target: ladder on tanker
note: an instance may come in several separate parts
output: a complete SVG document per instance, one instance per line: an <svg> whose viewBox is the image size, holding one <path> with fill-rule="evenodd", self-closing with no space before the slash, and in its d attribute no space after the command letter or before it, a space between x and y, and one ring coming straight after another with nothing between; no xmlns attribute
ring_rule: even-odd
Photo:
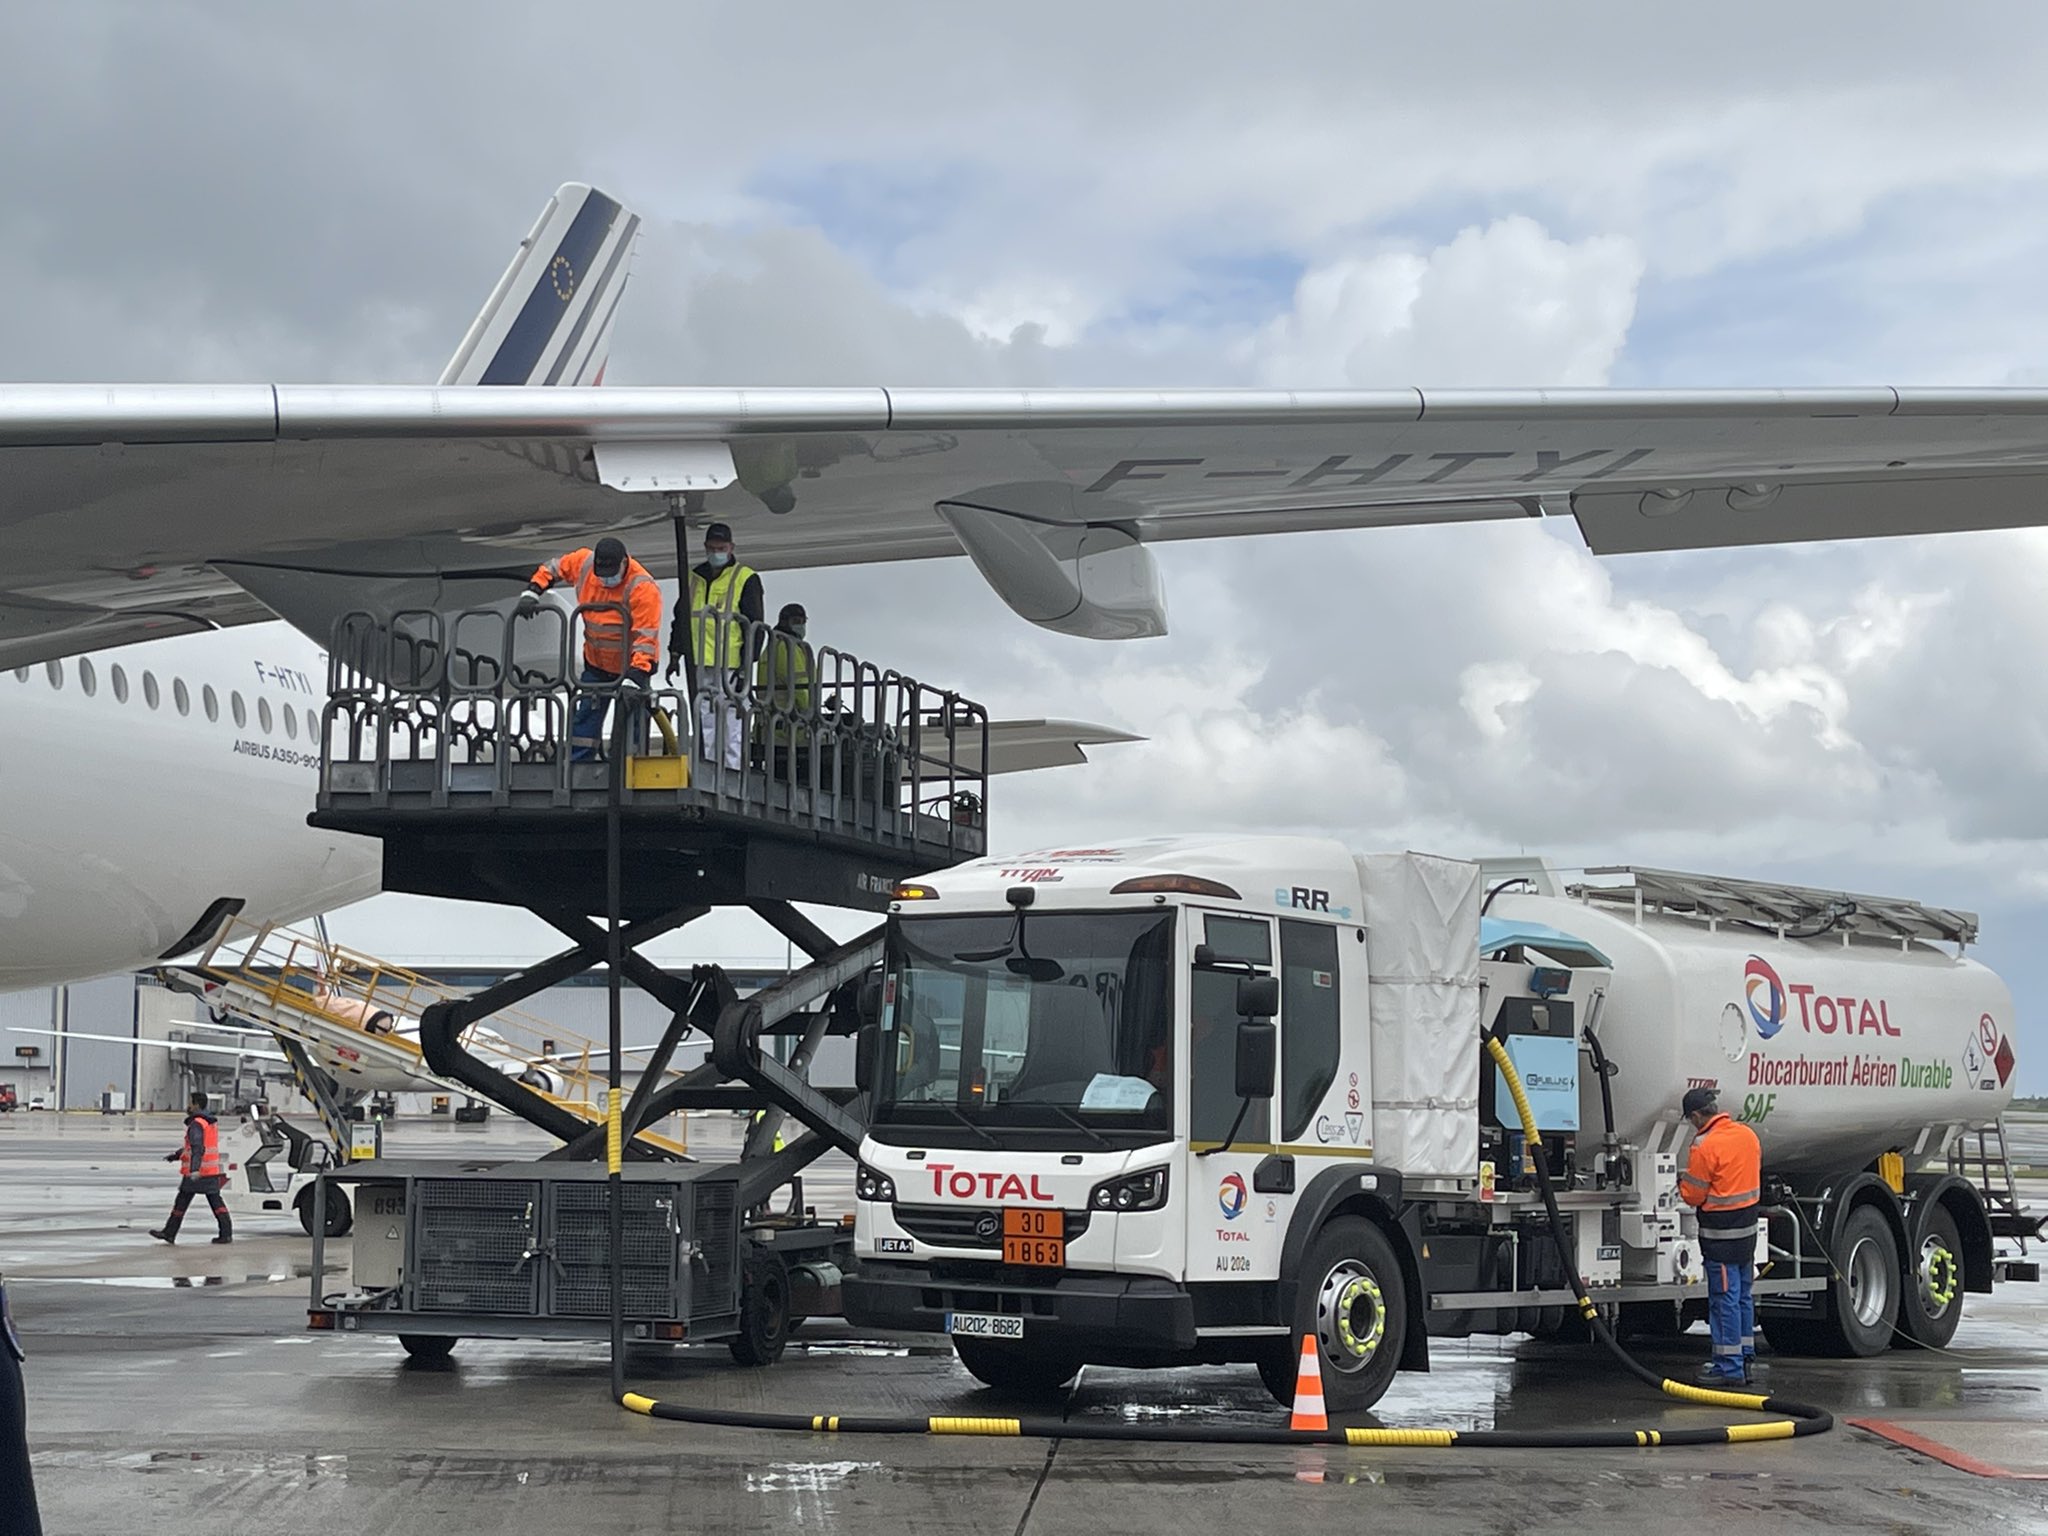
<svg viewBox="0 0 2048 1536"><path fill-rule="evenodd" d="M415 972L350 950L310 934L237 922L226 926L185 975L215 1006L268 1031L277 1039L296 1080L340 1149L349 1145L343 1098L353 1075L384 1083L401 1078L420 1092L472 1094L472 1088L437 1075L426 1063L418 1032L420 1018L430 1005L460 1000L466 994ZM558 1110L589 1128L605 1121L603 1051L592 1041L567 1034L545 1020L503 1009L465 1030L465 1044ZM675 1134L643 1127L636 1138L658 1156L688 1158L686 1130Z"/></svg>
<svg viewBox="0 0 2048 1536"><path fill-rule="evenodd" d="M2028 1243L2039 1238L2042 1216L2029 1214L2022 1206L2001 1115L1997 1121L1964 1130L1949 1147L1949 1172L1969 1180L1976 1187L1988 1214L1993 1235L2014 1240L2022 1257L2029 1253Z"/></svg>

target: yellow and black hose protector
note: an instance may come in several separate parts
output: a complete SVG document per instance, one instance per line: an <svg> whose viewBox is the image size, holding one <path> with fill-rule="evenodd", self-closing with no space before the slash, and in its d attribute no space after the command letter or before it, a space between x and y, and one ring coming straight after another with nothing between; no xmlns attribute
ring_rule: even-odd
<svg viewBox="0 0 2048 1536"><path fill-rule="evenodd" d="M1297 1431L1280 1427L1075 1421L1055 1416L993 1417L767 1413L687 1407L628 1392L620 1400L626 1409L652 1417L705 1426L826 1433L964 1435L1130 1442L1417 1447L1588 1449L1716 1445L1791 1438L1827 1432L1833 1425L1832 1415L1823 1409L1773 1396L1702 1387L1662 1378L1629 1355L1614 1337L1591 1298L1568 1247L1537 1126L1523 1085L1501 1041L1489 1036L1485 1047L1509 1088L1531 1150L1555 1243L1590 1329L1632 1375L1668 1395L1690 1403L1783 1415L1767 1421L1736 1425L1635 1429L1539 1431L1470 1431L1441 1428L1334 1428L1324 1431Z"/></svg>

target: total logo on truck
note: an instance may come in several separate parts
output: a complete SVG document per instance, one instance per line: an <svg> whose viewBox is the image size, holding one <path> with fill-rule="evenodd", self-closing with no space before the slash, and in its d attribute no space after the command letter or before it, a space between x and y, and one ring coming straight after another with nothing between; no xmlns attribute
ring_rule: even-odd
<svg viewBox="0 0 2048 1536"><path fill-rule="evenodd" d="M1760 1039L1769 1040L1778 1034L1788 1020L1787 996L1798 1001L1801 1030L1826 1034L1878 1034L1897 1037L1903 1032L1890 1021L1887 1000L1818 994L1812 985L1786 984L1766 959L1752 954L1746 963L1744 984L1749 1012Z"/></svg>

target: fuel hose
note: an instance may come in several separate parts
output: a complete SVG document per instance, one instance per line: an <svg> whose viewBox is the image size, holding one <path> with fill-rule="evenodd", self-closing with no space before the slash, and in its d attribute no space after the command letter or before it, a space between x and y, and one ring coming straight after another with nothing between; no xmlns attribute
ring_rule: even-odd
<svg viewBox="0 0 2048 1536"><path fill-rule="evenodd" d="M1716 1389L1665 1379L1633 1358L1616 1339L1590 1295L1568 1245L1533 1111L1510 1056L1497 1038L1487 1038L1485 1048L1507 1084L1523 1126L1556 1249L1589 1329L1633 1377L1667 1395L1692 1404L1769 1413L1778 1417L1746 1424L1666 1428L1523 1431L1361 1427L1301 1430L1280 1427L1075 1421L1050 1414L1018 1417L831 1414L813 1415L693 1407L626 1391L618 1399L625 1409L653 1418L700 1426L793 1432L877 1435L952 1435L1140 1443L1375 1446L1382 1447L1597 1449L1715 1445L1794 1438L1827 1432L1835 1422L1828 1411L1777 1396Z"/></svg>

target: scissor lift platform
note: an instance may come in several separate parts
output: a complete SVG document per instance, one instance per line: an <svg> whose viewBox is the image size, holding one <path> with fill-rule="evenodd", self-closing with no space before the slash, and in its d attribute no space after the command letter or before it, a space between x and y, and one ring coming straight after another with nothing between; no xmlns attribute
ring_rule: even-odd
<svg viewBox="0 0 2048 1536"><path fill-rule="evenodd" d="M396 1333L415 1354L443 1354L459 1336L583 1337L608 1327L611 1240L596 1224L609 1126L619 1180L624 1328L640 1339L728 1338L741 1360L773 1359L792 1316L832 1308L850 1233L802 1209L800 1172L829 1147L853 1155L866 1128L864 1094L813 1085L809 1069L827 1036L852 1034L871 1013L862 984L882 958L881 929L840 944L794 907L796 901L881 913L901 880L984 854L988 720L979 704L834 651L748 625L743 652L774 664L689 678L685 686L631 690L572 671L574 622L551 608L531 617L495 611L344 618L332 646L314 825L382 840L385 889L522 906L565 935L571 947L473 996L436 998L419 1012L418 1046L426 1066L555 1135L564 1145L540 1163L490 1168L357 1163L327 1178L363 1186L352 1289L330 1296L316 1279L310 1320L316 1328ZM671 1013L629 1096L614 1087L605 1117L583 1116L504 1071L477 1047L477 1026L538 992L603 963ZM787 977L743 1000L716 965L672 977L638 950L719 906L753 909L808 958ZM644 1133L676 1111L735 1108L751 1117L739 1159L723 1166L686 1164ZM693 1030L711 1039L711 1058L685 1073L669 1070L678 1046ZM600 739L589 723L601 705L609 721ZM616 996L610 1062L621 1054Z"/></svg>
<svg viewBox="0 0 2048 1536"><path fill-rule="evenodd" d="M332 649L314 825L383 840L386 890L594 913L606 909L604 854L614 814L624 848L622 916L638 922L678 908L794 900L880 912L900 879L985 854L987 714L977 703L835 650L750 626L746 648L782 665L717 673L646 691L576 680L569 626L551 609L531 620L492 611L344 618ZM601 708L608 711L609 758L579 759L573 722ZM700 734L700 700L712 724Z"/></svg>

